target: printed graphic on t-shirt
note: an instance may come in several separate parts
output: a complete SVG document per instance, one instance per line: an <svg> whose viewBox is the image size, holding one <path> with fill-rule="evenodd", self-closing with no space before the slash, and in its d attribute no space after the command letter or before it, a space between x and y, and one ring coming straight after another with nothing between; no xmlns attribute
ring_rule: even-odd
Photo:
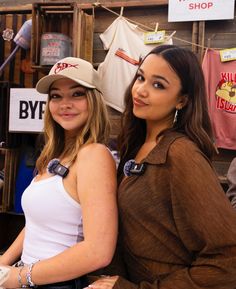
<svg viewBox="0 0 236 289"><path fill-rule="evenodd" d="M128 56L126 51L124 49L120 48L119 47L115 53L115 55L134 65L139 65L139 61L132 58Z"/></svg>
<svg viewBox="0 0 236 289"><path fill-rule="evenodd" d="M221 73L221 79L218 84L216 88L216 101L217 109L223 110L230 113L236 113L236 73L231 73L223 72L225 73Z"/></svg>

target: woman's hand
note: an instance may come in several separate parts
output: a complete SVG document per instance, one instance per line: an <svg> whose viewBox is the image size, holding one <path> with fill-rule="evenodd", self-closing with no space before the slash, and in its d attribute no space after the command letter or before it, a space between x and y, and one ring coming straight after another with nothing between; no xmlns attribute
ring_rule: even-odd
<svg viewBox="0 0 236 289"><path fill-rule="evenodd" d="M0 266L0 286L8 279L10 270L8 267L4 266Z"/></svg>
<svg viewBox="0 0 236 289"><path fill-rule="evenodd" d="M8 272L8 276L5 282L1 284L2 287L7 288L15 288L19 287L18 280L19 268L10 266L1 266L2 269L6 268L10 269L9 274Z"/></svg>
<svg viewBox="0 0 236 289"><path fill-rule="evenodd" d="M114 286L119 277L120 276L103 276L103 277L97 280L84 289L112 289Z"/></svg>

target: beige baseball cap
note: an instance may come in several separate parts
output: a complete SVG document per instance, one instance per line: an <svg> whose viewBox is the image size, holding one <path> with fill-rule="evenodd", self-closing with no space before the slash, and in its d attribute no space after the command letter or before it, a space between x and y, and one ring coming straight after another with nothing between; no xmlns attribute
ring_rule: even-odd
<svg viewBox="0 0 236 289"><path fill-rule="evenodd" d="M83 86L96 89L101 92L100 85L100 81L98 72L94 69L92 64L84 59L73 57L67 57L60 60L54 64L50 71L48 75L40 79L36 85L36 89L39 93L43 93L45 94L49 92L49 88L54 81L64 78L68 78L73 80Z"/></svg>

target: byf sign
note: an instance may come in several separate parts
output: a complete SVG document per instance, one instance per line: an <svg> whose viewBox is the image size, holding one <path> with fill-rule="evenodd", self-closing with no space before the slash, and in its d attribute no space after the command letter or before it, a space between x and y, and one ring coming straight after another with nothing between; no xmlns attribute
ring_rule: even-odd
<svg viewBox="0 0 236 289"><path fill-rule="evenodd" d="M30 119L32 120L37 119L42 120L44 111L44 107L46 103L45 101L40 101L36 100L34 101L30 100L28 101L24 100L20 100L19 103L19 119Z"/></svg>
<svg viewBox="0 0 236 289"><path fill-rule="evenodd" d="M10 90L10 101L9 124L9 131L16 132L41 132L43 128L43 119L47 97L47 95L38 93L35 89L14 88Z"/></svg>

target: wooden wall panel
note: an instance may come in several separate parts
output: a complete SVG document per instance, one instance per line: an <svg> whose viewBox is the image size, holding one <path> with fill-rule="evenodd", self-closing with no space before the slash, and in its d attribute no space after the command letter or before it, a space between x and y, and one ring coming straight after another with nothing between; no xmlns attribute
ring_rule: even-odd
<svg viewBox="0 0 236 289"><path fill-rule="evenodd" d="M205 45L210 47L213 48L229 48L236 47L236 15L235 13L235 17L233 20L217 21L206 21L205 26Z"/></svg>
<svg viewBox="0 0 236 289"><path fill-rule="evenodd" d="M109 6L117 6L126 5L139 6L144 4L141 2L145 2L145 6L146 5L154 4L152 5L167 4L169 0L145 0L141 1L137 0L100 0L99 2L102 4ZM67 0L58 0L60 1L54 0L1 0L1 4L2 8L6 8L10 6L13 8L11 9L17 10L17 6L20 7L25 6L25 9L29 4L34 3L57 2L70 2ZM94 2L98 2L99 1L91 0L76 0L74 1L69 1L72 2L76 2L86 7L90 6L91 7Z"/></svg>
<svg viewBox="0 0 236 289"><path fill-rule="evenodd" d="M21 86L30 88L34 86L38 78L38 72L31 69L30 54L30 49L26 50L19 48L9 63L5 66L2 74L0 77L0 81L7 81ZM18 32L22 26L25 21L31 18L31 14L17 13L12 14L0 14L0 34L2 35L3 31L8 28L13 30L14 34L13 38L11 41L4 40L1 36L0 40L1 58L0 56L1 65L4 63L16 46L16 44L13 39Z"/></svg>
<svg viewBox="0 0 236 289"><path fill-rule="evenodd" d="M80 11L78 17L77 32L75 43L77 43L76 48L77 48L74 54L78 57L80 57L88 61L93 62L93 46L94 26L94 19L93 15L89 15L83 12L85 11L81 10Z"/></svg>

